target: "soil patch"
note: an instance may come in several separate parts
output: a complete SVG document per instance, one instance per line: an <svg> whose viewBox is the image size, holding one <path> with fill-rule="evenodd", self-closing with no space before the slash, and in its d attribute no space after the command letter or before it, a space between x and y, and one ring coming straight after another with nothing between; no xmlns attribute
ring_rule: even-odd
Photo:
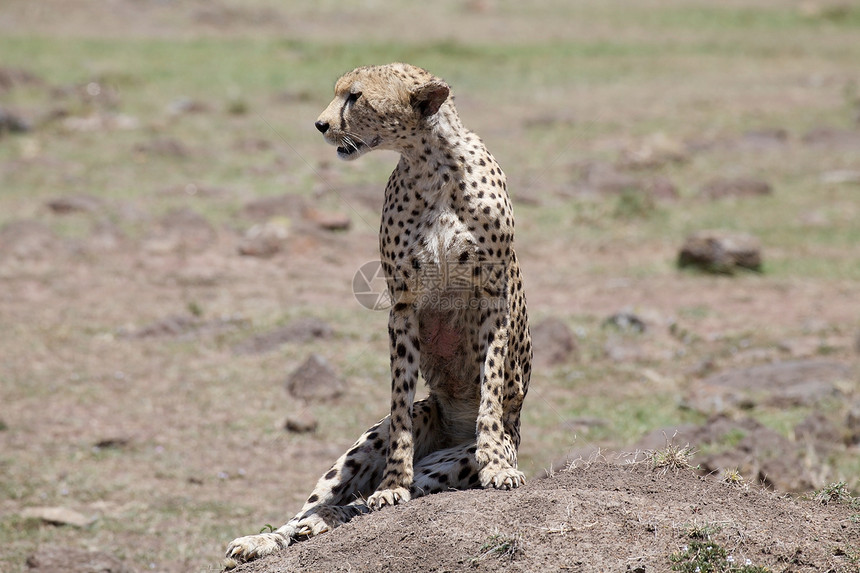
<svg viewBox="0 0 860 573"><path fill-rule="evenodd" d="M788 499L762 490L733 486L701 478L686 470L675 473L653 470L648 462L619 466L598 462L573 468L544 479L535 479L515 491L477 490L437 494L360 517L334 531L293 546L279 554L238 568L243 573L302 571L385 571L416 572L477 570L482 571L665 571L705 527L711 541L725 548L735 562L796 571L849 571L852 565L848 555L860 532L860 527L846 505L822 505L809 501Z"/></svg>

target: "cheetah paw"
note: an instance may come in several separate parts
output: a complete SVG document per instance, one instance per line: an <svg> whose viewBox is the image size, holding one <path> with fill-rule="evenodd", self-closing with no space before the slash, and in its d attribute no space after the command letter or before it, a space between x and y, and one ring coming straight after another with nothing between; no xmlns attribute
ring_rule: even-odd
<svg viewBox="0 0 860 573"><path fill-rule="evenodd" d="M286 526L290 526L290 535L294 540L299 541L327 532L346 522L349 518L341 508L333 507L318 507L315 512L305 516L297 520L293 520Z"/></svg>
<svg viewBox="0 0 860 573"><path fill-rule="evenodd" d="M391 506L407 502L411 499L411 495L408 489L403 487L397 487L392 489L386 489L378 490L369 497L367 501L367 506L373 510L377 510L387 506Z"/></svg>
<svg viewBox="0 0 860 573"><path fill-rule="evenodd" d="M513 489L525 484L525 475L518 470L512 467L501 468L502 470L486 468L480 472L480 480L483 488L491 487L507 490Z"/></svg>
<svg viewBox="0 0 860 573"><path fill-rule="evenodd" d="M281 534L276 532L245 536L235 539L229 545L226 552L226 557L224 561L225 568L230 569L235 567L240 563L247 562L271 554L288 547L293 541Z"/></svg>

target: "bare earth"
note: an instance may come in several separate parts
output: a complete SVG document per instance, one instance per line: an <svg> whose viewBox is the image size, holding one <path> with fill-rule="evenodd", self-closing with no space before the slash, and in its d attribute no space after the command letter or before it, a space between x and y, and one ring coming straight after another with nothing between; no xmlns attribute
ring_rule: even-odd
<svg viewBox="0 0 860 573"><path fill-rule="evenodd" d="M756 489L741 489L697 476L689 470L665 473L644 463L633 465L611 465L601 460L530 482L523 488L510 492L488 491L453 492L426 497L388 511L362 516L329 534L294 546L284 553L238 569L244 573L367 571L394 571L409 573L477 570L526 572L549 571L668 571L672 565L669 557L689 545L697 525L712 524L717 530L709 538L725 548L737 564L767 565L775 570L806 571L856 571L845 556L834 555L834 549L854 538L860 531L845 507L815 505ZM516 549L510 552L505 543L516 542Z"/></svg>
<svg viewBox="0 0 860 573"><path fill-rule="evenodd" d="M384 181L396 158L379 152L352 164L337 163L312 126L343 68L410 57L451 81L464 123L481 135L508 175L517 218L517 242L536 345L536 370L525 405L520 464L530 481L520 490L448 492L357 518L339 529L237 570L241 573L309 571L669 571L694 547L713 542L726 551L720 571L860 572L860 501L809 494L835 483L860 490L860 202L860 107L856 41L860 11L851 4L680 0L527 3L443 1L428 11L422 3L361 3L361 8L326 2L10 0L0 21L0 498L0 569L3 573L216 572L230 539L284 523L299 508L316 480L362 431L387 413L390 386L385 312L367 311L353 296L356 270L378 258L378 224ZM678 250L689 232L715 227L757 234L763 245L764 271L716 275L677 269ZM649 455L670 445L693 447L692 469L654 468ZM404 24L427 18L421 38ZM26 132L6 112L30 121ZM740 485L723 481L736 469Z"/></svg>

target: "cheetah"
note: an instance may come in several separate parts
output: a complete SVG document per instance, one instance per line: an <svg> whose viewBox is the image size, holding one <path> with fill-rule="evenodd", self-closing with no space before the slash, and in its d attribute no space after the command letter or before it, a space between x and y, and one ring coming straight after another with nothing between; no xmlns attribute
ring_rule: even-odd
<svg viewBox="0 0 860 573"><path fill-rule="evenodd" d="M525 475L517 469L521 409L530 381L532 352L523 283L514 249L514 219L503 172L480 138L462 125L446 83L425 70L405 63L360 67L342 76L335 84L335 97L314 124L342 160L353 160L374 149L396 150L401 157L386 186L379 236L381 261L392 303L388 324L391 372L391 413L360 436L353 446L321 477L299 513L278 530L234 539L227 549L227 564L247 561L287 548L293 542L326 532L365 512L407 502L412 498L449 489L483 488L512 489L525 483ZM420 373L429 388L428 398L414 401Z"/></svg>

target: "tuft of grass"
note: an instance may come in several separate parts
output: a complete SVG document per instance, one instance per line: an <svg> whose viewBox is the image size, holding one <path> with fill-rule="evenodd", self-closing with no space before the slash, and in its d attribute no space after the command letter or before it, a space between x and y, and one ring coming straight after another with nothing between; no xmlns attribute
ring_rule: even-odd
<svg viewBox="0 0 860 573"><path fill-rule="evenodd" d="M742 564L737 563L735 558L725 548L710 540L704 541L697 539L692 539L689 544L670 556L673 571L680 571L686 573L766 573L770 571L767 567L753 565L748 559Z"/></svg>
<svg viewBox="0 0 860 573"><path fill-rule="evenodd" d="M488 537L487 541L483 544L479 550L480 554L470 560L471 566L477 566L478 563L490 556L494 556L500 559L514 560L516 557L525 553L524 542L521 533L510 534L494 533Z"/></svg>
<svg viewBox="0 0 860 573"><path fill-rule="evenodd" d="M686 527L686 533L689 538L702 541L710 541L714 535L722 530L722 525L715 523L703 523L705 524L692 523Z"/></svg>
<svg viewBox="0 0 860 573"><path fill-rule="evenodd" d="M846 482L840 481L828 485L818 490L813 491L809 496L812 500L825 505L832 503L849 505L847 506L860 509L860 497L854 496L847 487Z"/></svg>
<svg viewBox="0 0 860 573"><path fill-rule="evenodd" d="M721 479L722 482L731 486L744 489L748 489L749 485L743 476L742 476L737 468L726 468L723 472Z"/></svg>
<svg viewBox="0 0 860 573"><path fill-rule="evenodd" d="M690 458L697 452L688 445L680 446L670 442L662 449L649 452L649 457L653 468L661 470L664 472L671 470L675 471L694 468L690 462Z"/></svg>

